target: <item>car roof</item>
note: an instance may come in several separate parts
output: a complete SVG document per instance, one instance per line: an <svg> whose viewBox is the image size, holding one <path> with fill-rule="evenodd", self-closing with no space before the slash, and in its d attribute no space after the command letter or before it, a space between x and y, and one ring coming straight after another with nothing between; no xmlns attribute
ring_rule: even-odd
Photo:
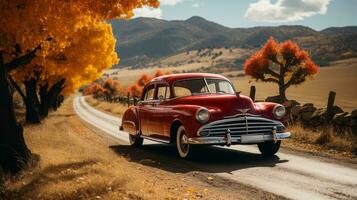
<svg viewBox="0 0 357 200"><path fill-rule="evenodd" d="M163 81L167 82L170 84L171 84L176 81L186 79L205 78L214 78L223 79L228 81L229 80L225 77L221 75L208 73L181 73L179 74L170 74L157 77L152 79L150 82Z"/></svg>

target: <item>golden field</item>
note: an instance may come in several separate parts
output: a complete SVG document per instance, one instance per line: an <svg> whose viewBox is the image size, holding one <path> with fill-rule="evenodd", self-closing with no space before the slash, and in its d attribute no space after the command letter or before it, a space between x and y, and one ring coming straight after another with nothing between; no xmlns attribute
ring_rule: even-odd
<svg viewBox="0 0 357 200"><path fill-rule="evenodd" d="M313 103L318 107L322 107L326 106L328 93L332 90L337 92L335 104L341 107L346 111L350 111L357 108L357 58L355 58L333 62L329 66L320 68L319 72L315 78L297 86L290 87L287 91L288 98L296 100L302 103ZM248 77L235 77L230 79L238 91L242 91L242 94L249 95L250 86L255 85L257 90L256 95L256 100L263 100L268 96L272 96L278 94L278 86L274 84L270 83L257 82ZM138 69L134 70L124 69L116 70L117 74L115 76L121 83L124 86L131 85L141 74L154 74L158 67L151 67L153 68ZM197 69L201 67L203 63L191 63L193 64L174 67L170 66L171 67L160 68L163 72L176 70L177 71ZM237 71L223 73L225 75L232 74L236 74Z"/></svg>

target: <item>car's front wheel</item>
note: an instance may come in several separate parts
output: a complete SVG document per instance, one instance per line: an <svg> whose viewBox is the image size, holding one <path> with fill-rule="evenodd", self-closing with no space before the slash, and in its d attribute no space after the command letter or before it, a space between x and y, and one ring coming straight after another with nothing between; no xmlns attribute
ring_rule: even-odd
<svg viewBox="0 0 357 200"><path fill-rule="evenodd" d="M259 151L265 156L271 156L275 155L278 151L280 147L281 141L267 141L269 142L259 143L258 145Z"/></svg>
<svg viewBox="0 0 357 200"><path fill-rule="evenodd" d="M178 129L177 131L176 138L176 146L178 155L182 158L187 158L191 156L190 149L190 145L188 143L188 138L186 134L184 126L181 125Z"/></svg>
<svg viewBox="0 0 357 200"><path fill-rule="evenodd" d="M135 135L129 134L129 139L130 145L135 147L139 147L143 145L143 141L144 139L138 135Z"/></svg>

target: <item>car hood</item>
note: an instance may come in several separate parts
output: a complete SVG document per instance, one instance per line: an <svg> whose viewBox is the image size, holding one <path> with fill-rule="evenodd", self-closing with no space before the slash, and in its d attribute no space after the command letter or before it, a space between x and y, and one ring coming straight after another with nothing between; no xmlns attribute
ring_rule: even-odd
<svg viewBox="0 0 357 200"><path fill-rule="evenodd" d="M216 94L208 94L204 95L198 95L183 97L176 99L175 104L183 104L196 105L200 106L205 107L213 114L218 118L239 114L245 113L256 114L260 114L260 112L256 109L254 104L252 100L248 97L243 95L238 95Z"/></svg>

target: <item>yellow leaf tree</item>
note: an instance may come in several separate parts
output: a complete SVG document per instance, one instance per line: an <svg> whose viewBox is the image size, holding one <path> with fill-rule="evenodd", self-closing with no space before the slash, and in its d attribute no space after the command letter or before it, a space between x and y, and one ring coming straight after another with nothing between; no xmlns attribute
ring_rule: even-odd
<svg viewBox="0 0 357 200"><path fill-rule="evenodd" d="M61 92L70 92L80 84L94 79L100 75L102 69L109 67L117 61L111 48L112 43L109 35L94 31L96 26L105 26L105 20L116 18L129 18L133 16L133 9L145 6L151 6L155 7L159 5L158 0L78 0L64 1L42 0L33 1L25 0L1 0L0 5L0 119L0 165L2 170L15 173L21 169L31 154L25 143L23 136L23 128L17 121L14 112L12 96L9 90L9 75L13 75L16 81L27 81L38 79L35 90L39 87L45 88L47 93L57 83L61 85ZM101 37L108 37L100 50L106 49L106 52L96 52L87 54L86 46L103 39ZM86 29L98 33L91 36L86 35ZM97 61L104 57L109 58L102 61ZM89 61L84 61L86 57Z"/></svg>

